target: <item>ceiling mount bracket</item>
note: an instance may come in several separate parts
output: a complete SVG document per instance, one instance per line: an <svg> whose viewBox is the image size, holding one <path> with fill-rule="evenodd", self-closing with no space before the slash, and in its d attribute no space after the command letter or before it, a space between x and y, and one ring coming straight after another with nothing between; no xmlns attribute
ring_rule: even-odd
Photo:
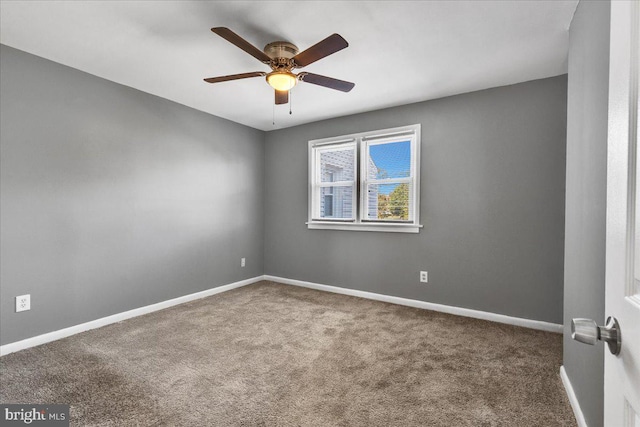
<svg viewBox="0 0 640 427"><path fill-rule="evenodd" d="M283 41L277 41L267 44L264 48L264 53L273 60L281 58L291 59L299 52L298 48L293 44L289 42Z"/></svg>

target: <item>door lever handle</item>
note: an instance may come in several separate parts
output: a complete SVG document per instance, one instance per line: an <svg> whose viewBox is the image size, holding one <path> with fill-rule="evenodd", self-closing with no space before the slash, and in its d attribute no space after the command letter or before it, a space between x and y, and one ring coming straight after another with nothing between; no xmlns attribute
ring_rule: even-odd
<svg viewBox="0 0 640 427"><path fill-rule="evenodd" d="M599 326L592 319L576 318L572 319L571 328L571 337L576 341L591 345L595 345L598 340L607 342L610 352L614 355L619 355L621 347L621 334L619 325L616 319L610 316L607 319L605 326Z"/></svg>

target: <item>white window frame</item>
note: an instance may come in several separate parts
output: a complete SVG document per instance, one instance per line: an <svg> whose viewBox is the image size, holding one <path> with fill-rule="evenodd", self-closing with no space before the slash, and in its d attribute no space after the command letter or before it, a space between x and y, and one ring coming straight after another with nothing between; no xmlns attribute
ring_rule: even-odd
<svg viewBox="0 0 640 427"><path fill-rule="evenodd" d="M357 143L353 140L342 140L327 144L319 144L310 151L310 177L309 181L315 184L310 187L309 210L309 222L356 222L357 193ZM321 189L327 187L352 187L352 218L320 218L320 199ZM322 182L320 162L322 152L323 153L338 151L343 151L346 149L352 149L354 154L353 157L353 180L332 181ZM333 207L335 211L335 197Z"/></svg>
<svg viewBox="0 0 640 427"><path fill-rule="evenodd" d="M422 226L419 222L420 218L419 208L420 204L420 124L314 140L309 141L308 219L307 223L308 229L324 229L358 231L396 232L407 233L418 233ZM346 219L320 218L320 188L330 186L336 186L336 182L328 183L322 183L321 178L320 156L321 152L344 150L345 147L351 147L355 150L354 161L354 169L358 174L353 181L338 181L339 186L353 185L352 218ZM411 190L408 220L373 220L367 218L368 204L367 189L368 184L392 184L404 182L409 183ZM379 144L405 141L409 140L411 145L411 154L410 177L406 178L374 179L368 179L369 146Z"/></svg>

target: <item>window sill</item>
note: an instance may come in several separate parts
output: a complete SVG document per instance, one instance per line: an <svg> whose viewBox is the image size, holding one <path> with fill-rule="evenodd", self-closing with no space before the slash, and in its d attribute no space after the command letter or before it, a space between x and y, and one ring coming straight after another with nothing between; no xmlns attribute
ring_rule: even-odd
<svg viewBox="0 0 640 427"><path fill-rule="evenodd" d="M349 231L385 232L406 233L419 233L420 229L424 225L406 224L391 224L369 223L361 223L328 222L315 221L313 222L306 222L308 229L323 229Z"/></svg>

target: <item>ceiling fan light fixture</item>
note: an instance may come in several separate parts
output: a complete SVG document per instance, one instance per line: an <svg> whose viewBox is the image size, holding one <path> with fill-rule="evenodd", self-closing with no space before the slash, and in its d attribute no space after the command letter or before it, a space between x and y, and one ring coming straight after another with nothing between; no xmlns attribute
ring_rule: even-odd
<svg viewBox="0 0 640 427"><path fill-rule="evenodd" d="M267 83L276 90L279 91L288 91L296 85L297 81L297 77L293 73L287 72L278 71L270 73L266 76Z"/></svg>
<svg viewBox="0 0 640 427"><path fill-rule="evenodd" d="M226 27L213 27L211 31L270 67L272 71L268 73L259 71L214 77L203 79L208 83L217 83L262 76L266 76L266 81L275 91L275 105L285 104L289 102L289 91L297 84L298 80L308 83L348 93L355 85L354 83L307 72L293 73L292 70L304 67L348 47L347 41L340 34L335 33L303 51L299 52L297 47L291 43L284 41L277 41L267 44L262 51Z"/></svg>

